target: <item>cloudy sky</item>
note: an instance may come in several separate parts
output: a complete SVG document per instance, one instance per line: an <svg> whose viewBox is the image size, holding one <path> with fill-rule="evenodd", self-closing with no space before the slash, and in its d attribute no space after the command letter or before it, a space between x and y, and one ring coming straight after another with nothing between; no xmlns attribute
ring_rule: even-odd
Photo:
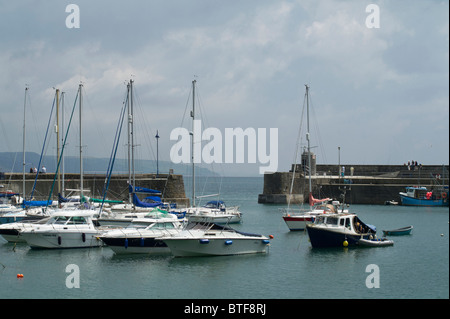
<svg viewBox="0 0 450 319"><path fill-rule="evenodd" d="M66 115L71 111L79 82L84 84L83 141L85 156L109 157L120 112L126 91L126 83L131 77L135 82L137 156L143 159L156 159L155 133L159 131L160 159L170 161L170 149L176 142L169 139L171 131L182 124L188 127L189 118L184 115L190 92L192 79L196 79L204 128L213 127L225 133L225 128L278 128L278 171L287 171L294 159L306 84L310 85L312 142L320 164L337 164L339 146L341 163L354 164L402 164L412 159L425 164L449 164L449 1L361 1L269 0L223 1L205 0L55 1L0 0L0 133L0 150L14 152L21 151L25 85L30 88L26 107L27 149L40 154L56 87L65 92ZM258 175L261 163L224 165L219 173L226 175ZM79 6L80 28L66 28L66 6L73 3ZM379 7L379 28L367 28L366 19L374 12L366 12L366 7L373 3ZM78 143L75 139L67 145L66 154L76 155ZM120 158L127 156L124 138L119 151ZM45 149L48 156L56 149L51 144ZM74 126L72 135L76 137L78 129Z"/></svg>

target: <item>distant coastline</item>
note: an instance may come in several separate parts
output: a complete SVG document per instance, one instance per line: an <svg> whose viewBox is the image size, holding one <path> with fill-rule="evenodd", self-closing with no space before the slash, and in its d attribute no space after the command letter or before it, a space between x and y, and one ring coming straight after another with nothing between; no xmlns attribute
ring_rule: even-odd
<svg viewBox="0 0 450 319"><path fill-rule="evenodd" d="M23 171L22 152L0 152L0 172L7 173L19 173ZM83 169L85 174L101 174L106 173L108 166L109 158L84 157L83 160ZM174 164L169 161L163 161L159 160L159 173L166 174L172 169L176 174L190 174L190 165L186 164ZM156 160L147 160L135 159L135 169L136 173L156 173L157 169ZM79 173L79 157L75 156L68 156L64 158L65 173ZM40 155L34 152L25 152L26 163L26 172L29 172L32 167L37 167L39 163ZM44 156L40 165L46 167L47 172L55 172L57 165L56 156ZM128 159L115 159L113 174L128 173ZM196 167L196 173L200 176L220 176L220 174L203 167Z"/></svg>

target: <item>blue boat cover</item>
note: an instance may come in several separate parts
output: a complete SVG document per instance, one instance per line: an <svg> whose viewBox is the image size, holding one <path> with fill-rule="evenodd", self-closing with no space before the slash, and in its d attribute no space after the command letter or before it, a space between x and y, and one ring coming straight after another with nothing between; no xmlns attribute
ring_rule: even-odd
<svg viewBox="0 0 450 319"><path fill-rule="evenodd" d="M129 192L132 193L146 193L157 194L161 194L161 192L160 191L147 188L135 186L133 192L133 186L131 185L129 185Z"/></svg>
<svg viewBox="0 0 450 319"><path fill-rule="evenodd" d="M157 207L162 205L162 201L150 203L143 202L140 200L139 199L135 193L133 193L133 203L138 207Z"/></svg>
<svg viewBox="0 0 450 319"><path fill-rule="evenodd" d="M213 200L215 201L210 201L205 204L204 207L215 208L220 208L224 206L226 204L223 201L219 200Z"/></svg>
<svg viewBox="0 0 450 319"><path fill-rule="evenodd" d="M52 205L52 200L48 200L50 201L23 201L22 206L25 207L40 207L45 206Z"/></svg>

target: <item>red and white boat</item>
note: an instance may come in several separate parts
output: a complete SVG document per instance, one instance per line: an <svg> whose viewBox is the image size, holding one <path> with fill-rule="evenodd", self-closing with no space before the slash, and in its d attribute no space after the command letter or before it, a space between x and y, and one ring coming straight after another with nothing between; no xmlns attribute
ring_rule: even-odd
<svg viewBox="0 0 450 319"><path fill-rule="evenodd" d="M310 192L309 199L310 207L311 209L307 211L302 211L299 209L295 209L291 208L283 209L283 219L288 227L290 231L300 231L306 229L306 224L313 223L316 216L324 214L335 214L342 211L341 205L339 201L333 201L329 198L321 199L315 199Z"/></svg>
<svg viewBox="0 0 450 319"><path fill-rule="evenodd" d="M283 214L283 219L288 227L292 231L306 230L306 225L314 222L314 217L326 213L333 213L335 214L339 212L340 204L338 201L333 201L329 198L321 199L315 199L312 194L311 170L310 132L309 134L309 87L307 84L305 96L307 109L307 128L306 139L308 143L308 157L307 166L305 172L308 171L309 175L309 200L310 210L291 209L289 203L287 208L281 210ZM290 193L292 194L293 183L295 175L295 171L296 165L294 165L293 174Z"/></svg>

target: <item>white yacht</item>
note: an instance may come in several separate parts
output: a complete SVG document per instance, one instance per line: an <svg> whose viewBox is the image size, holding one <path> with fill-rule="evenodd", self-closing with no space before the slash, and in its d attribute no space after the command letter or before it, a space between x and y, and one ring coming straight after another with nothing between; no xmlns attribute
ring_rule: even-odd
<svg viewBox="0 0 450 319"><path fill-rule="evenodd" d="M35 248L71 248L94 247L102 246L103 242L98 238L104 231L97 228L94 222L94 218L98 212L91 210L61 210L52 214L51 218L44 224L37 224L20 232L20 236L27 242L30 247Z"/></svg>
<svg viewBox="0 0 450 319"><path fill-rule="evenodd" d="M167 214L167 216L156 218L147 217L143 218L133 219L127 228L120 228L109 231L100 236L101 240L117 254L170 254L170 250L164 242L156 238L174 235L182 229L184 221L171 214Z"/></svg>
<svg viewBox="0 0 450 319"><path fill-rule="evenodd" d="M37 225L46 223L50 218L50 216L37 219L26 219L16 222L9 223L0 225L0 235L7 241L11 243L22 243L26 242L21 235L21 232L26 230L31 229Z"/></svg>
<svg viewBox="0 0 450 319"><path fill-rule="evenodd" d="M138 222L142 226L147 226L154 222L154 219L164 218L174 220L178 219L176 215L168 212L164 210L157 208L148 208L144 210L132 210L125 212L107 212L103 211L100 217L96 218L99 226L118 227L128 227L132 223L136 226Z"/></svg>
<svg viewBox="0 0 450 319"><path fill-rule="evenodd" d="M191 207L186 210L186 215L190 221L195 222L210 222L220 224L225 224L240 223L242 219L242 214L239 210L239 206L230 207L226 207L224 201L209 201L206 205L197 207Z"/></svg>
<svg viewBox="0 0 450 319"><path fill-rule="evenodd" d="M177 257L194 256L216 256L235 255L261 253L266 253L270 242L269 238L265 236L257 234L251 234L238 231L231 228L213 223L201 223L190 223L180 232L170 237L166 236L161 238L169 247L173 255Z"/></svg>

